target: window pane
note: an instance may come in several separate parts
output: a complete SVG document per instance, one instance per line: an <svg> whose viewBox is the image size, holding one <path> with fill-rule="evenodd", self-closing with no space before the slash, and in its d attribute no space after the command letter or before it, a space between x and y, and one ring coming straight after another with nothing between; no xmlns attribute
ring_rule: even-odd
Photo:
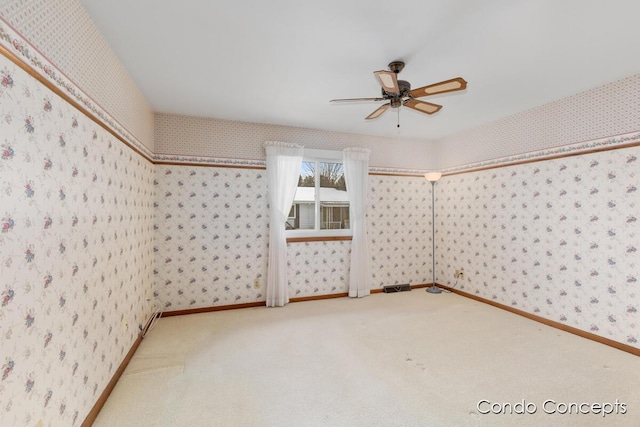
<svg viewBox="0 0 640 427"><path fill-rule="evenodd" d="M320 209L321 215L320 228L324 230L329 229L342 229L349 228L349 205L347 196L343 165L339 163L334 163L320 162L319 167L320 193Z"/></svg>
<svg viewBox="0 0 640 427"><path fill-rule="evenodd" d="M344 169L343 164L339 163L333 163L319 162L320 168L319 174L320 176L320 187L333 188L337 189L346 193L346 187L344 175Z"/></svg>
<svg viewBox="0 0 640 427"><path fill-rule="evenodd" d="M315 187L315 162L302 162L301 167L301 171L298 186L301 187Z"/></svg>
<svg viewBox="0 0 640 427"><path fill-rule="evenodd" d="M300 175L298 185L294 199L292 210L295 214L295 218L289 217L285 225L287 230L309 229L313 230L315 226L315 162L302 162Z"/></svg>
<svg viewBox="0 0 640 427"><path fill-rule="evenodd" d="M300 229L302 230L309 229L313 230L315 226L315 203L297 203L298 217L296 218L295 229Z"/></svg>

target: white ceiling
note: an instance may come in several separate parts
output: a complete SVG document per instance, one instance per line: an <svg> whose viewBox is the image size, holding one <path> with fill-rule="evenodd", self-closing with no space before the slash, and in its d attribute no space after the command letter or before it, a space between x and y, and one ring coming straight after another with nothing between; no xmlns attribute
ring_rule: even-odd
<svg viewBox="0 0 640 427"><path fill-rule="evenodd" d="M280 0L258 1L226 0L80 0L155 111L169 113L328 130L369 135L426 140L435 140L625 77L640 73L640 36L638 30L639 0L442 0ZM432 117L404 108L400 110L400 128L396 128L397 112L392 109L375 121L364 120L380 103L329 104L330 98L377 97L381 91L372 71L385 69L392 60L404 60L407 65L398 78L411 82L413 88L460 76L469 81L467 90L422 99L445 106Z"/></svg>

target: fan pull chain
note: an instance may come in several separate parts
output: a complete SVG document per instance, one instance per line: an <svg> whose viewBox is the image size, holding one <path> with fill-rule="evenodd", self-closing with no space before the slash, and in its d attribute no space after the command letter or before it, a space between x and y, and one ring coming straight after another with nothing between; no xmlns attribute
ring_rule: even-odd
<svg viewBox="0 0 640 427"><path fill-rule="evenodd" d="M400 108L398 108L397 111L397 128L401 127L400 126L399 119L400 112Z"/></svg>

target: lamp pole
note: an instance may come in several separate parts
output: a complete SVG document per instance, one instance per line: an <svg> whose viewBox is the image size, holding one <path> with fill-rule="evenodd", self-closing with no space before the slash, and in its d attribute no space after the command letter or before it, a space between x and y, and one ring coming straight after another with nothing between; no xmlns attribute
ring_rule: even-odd
<svg viewBox="0 0 640 427"><path fill-rule="evenodd" d="M441 178L442 174L438 172L434 172L425 174L426 179L431 182L432 186L432 285L425 290L429 293L436 294L442 293L442 290L436 286L435 253L435 183Z"/></svg>

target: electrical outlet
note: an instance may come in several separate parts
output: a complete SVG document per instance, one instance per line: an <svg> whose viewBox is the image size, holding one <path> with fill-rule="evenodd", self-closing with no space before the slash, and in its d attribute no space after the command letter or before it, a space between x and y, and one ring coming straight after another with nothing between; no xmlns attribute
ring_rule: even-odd
<svg viewBox="0 0 640 427"><path fill-rule="evenodd" d="M125 320L123 320L122 325L122 330L123 334L127 332L128 328L128 322Z"/></svg>
<svg viewBox="0 0 640 427"><path fill-rule="evenodd" d="M259 278L255 278L254 281L254 287L255 289L259 289L260 287L260 280Z"/></svg>
<svg viewBox="0 0 640 427"><path fill-rule="evenodd" d="M454 274L454 278L459 278L460 274L461 276L461 271L459 269L455 269Z"/></svg>
<svg viewBox="0 0 640 427"><path fill-rule="evenodd" d="M459 278L460 280L464 280L464 273L462 270L459 274Z"/></svg>

